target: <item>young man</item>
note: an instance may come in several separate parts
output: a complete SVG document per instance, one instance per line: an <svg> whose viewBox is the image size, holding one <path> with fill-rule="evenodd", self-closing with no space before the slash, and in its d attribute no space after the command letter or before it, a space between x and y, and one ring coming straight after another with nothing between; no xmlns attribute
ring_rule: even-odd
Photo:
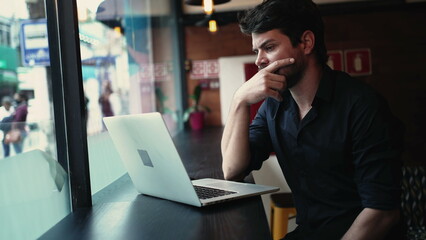
<svg viewBox="0 0 426 240"><path fill-rule="evenodd" d="M275 152L283 172L292 191L297 211L297 230L286 235L285 239L392 239L399 219L400 197L400 160L402 136L402 126L391 113L384 99L367 85L341 72L333 71L326 65L327 55L324 39L323 23L317 7L311 0L267 0L240 17L240 26L243 33L251 35L253 50L257 55L256 64L259 68L258 73L240 87L235 93L222 139L223 171L226 179L240 180L253 170L260 168L271 152ZM265 100L252 123L249 123L249 105Z"/></svg>

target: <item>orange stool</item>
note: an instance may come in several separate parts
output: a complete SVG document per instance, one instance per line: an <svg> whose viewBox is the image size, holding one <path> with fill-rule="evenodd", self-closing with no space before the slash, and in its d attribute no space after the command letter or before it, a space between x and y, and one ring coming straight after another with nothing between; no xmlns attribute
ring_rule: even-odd
<svg viewBox="0 0 426 240"><path fill-rule="evenodd" d="M271 199L271 231L273 239L276 240L282 239L287 233L288 229L288 220L296 216L296 211L292 197L292 193L277 193L270 195Z"/></svg>

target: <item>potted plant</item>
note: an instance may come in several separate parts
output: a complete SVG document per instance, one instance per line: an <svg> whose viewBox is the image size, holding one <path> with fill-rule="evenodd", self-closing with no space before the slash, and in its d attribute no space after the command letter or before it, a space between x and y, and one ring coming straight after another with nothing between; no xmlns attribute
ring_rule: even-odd
<svg viewBox="0 0 426 240"><path fill-rule="evenodd" d="M193 105L187 109L185 110L183 118L186 123L189 119L189 124L193 130L199 130L203 128L204 124L205 112L210 112L210 108L206 107L208 106L203 106L199 104L202 92L202 88L200 84L198 84L194 89L193 94L189 96L191 97L189 98L193 100Z"/></svg>
<svg viewBox="0 0 426 240"><path fill-rule="evenodd" d="M156 110L162 114L167 126L172 129L176 128L177 117L174 111L168 107L166 105L166 101L168 100L168 96L165 95L161 87L156 85L155 89L156 105Z"/></svg>

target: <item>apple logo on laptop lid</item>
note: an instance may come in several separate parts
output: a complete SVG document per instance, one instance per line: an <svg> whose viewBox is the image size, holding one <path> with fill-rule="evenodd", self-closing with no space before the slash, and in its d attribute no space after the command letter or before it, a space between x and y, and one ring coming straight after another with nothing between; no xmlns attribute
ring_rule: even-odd
<svg viewBox="0 0 426 240"><path fill-rule="evenodd" d="M149 156L148 152L147 151L142 149L138 149L138 152L144 165L148 167L153 167L153 164L150 157Z"/></svg>

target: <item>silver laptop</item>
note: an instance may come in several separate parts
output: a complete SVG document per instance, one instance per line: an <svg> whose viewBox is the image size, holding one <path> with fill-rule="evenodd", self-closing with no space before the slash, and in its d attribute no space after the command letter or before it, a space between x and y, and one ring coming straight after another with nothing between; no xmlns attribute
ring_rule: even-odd
<svg viewBox="0 0 426 240"><path fill-rule="evenodd" d="M278 187L266 186L246 183L242 183L209 178L196 180L191 181L186 171L162 117L160 113L147 113L142 114L107 117L103 118L105 124L116 148L129 174L135 187L140 193L187 204L199 207L234 199L263 194L278 191ZM212 195L214 196L202 196L202 194Z"/></svg>

